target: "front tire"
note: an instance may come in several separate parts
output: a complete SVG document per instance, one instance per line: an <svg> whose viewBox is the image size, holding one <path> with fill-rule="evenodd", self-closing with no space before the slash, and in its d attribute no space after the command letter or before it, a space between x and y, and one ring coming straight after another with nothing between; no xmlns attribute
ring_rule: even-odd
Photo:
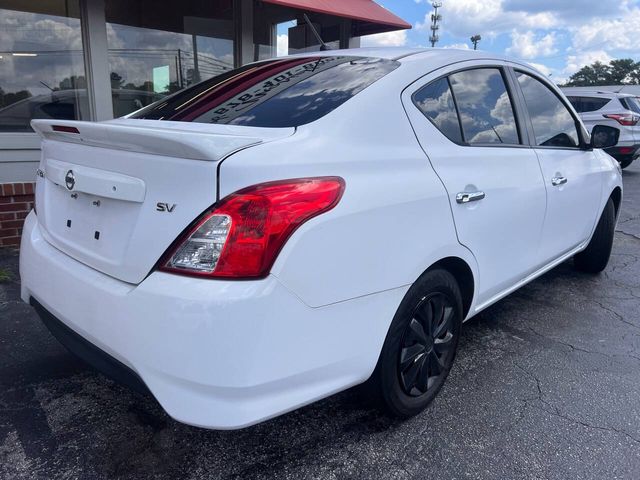
<svg viewBox="0 0 640 480"><path fill-rule="evenodd" d="M369 391L388 413L400 418L408 418L417 414L426 408L439 392L448 375L454 360L458 344L462 320L462 297L455 278L446 270L435 269L425 273L409 290L395 315L384 343L378 363L369 382Z"/></svg>
<svg viewBox="0 0 640 480"><path fill-rule="evenodd" d="M599 273L605 269L609 260L612 248L615 230L616 216L615 208L611 197L607 202L592 238L585 250L579 253L574 256L574 265L577 270L588 273Z"/></svg>

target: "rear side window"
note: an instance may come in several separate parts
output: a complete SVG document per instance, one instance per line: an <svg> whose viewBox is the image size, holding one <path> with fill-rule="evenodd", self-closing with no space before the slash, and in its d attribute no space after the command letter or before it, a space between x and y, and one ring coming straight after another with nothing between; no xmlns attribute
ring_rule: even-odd
<svg viewBox="0 0 640 480"><path fill-rule="evenodd" d="M506 144L519 144L520 142L514 114L513 106L500 70L496 68L484 68L464 71L452 74L449 78L453 94L459 113L464 139L468 144L485 144L489 143Z"/></svg>
<svg viewBox="0 0 640 480"><path fill-rule="evenodd" d="M570 102L576 111L579 113L591 112L596 111L602 108L612 100L607 98L591 97L581 96L583 97L570 96L572 97L567 97Z"/></svg>
<svg viewBox="0 0 640 480"><path fill-rule="evenodd" d="M385 59L348 56L326 56L322 57L303 57L274 60L248 65L205 81L162 100L134 113L130 118L166 120L265 127L293 127L312 122L329 113L372 84L399 66L399 62Z"/></svg>
<svg viewBox="0 0 640 480"><path fill-rule="evenodd" d="M623 107L636 113L640 113L640 103L637 97L620 97L619 100L623 106Z"/></svg>
<svg viewBox="0 0 640 480"><path fill-rule="evenodd" d="M413 101L418 108L441 132L451 140L458 143L462 142L462 135L459 121L448 80L445 78L441 78L424 87L413 95Z"/></svg>
<svg viewBox="0 0 640 480"><path fill-rule="evenodd" d="M500 70L496 68L482 68L459 72L432 82L414 94L413 101L421 111L438 129L452 141L470 144L519 144L520 141L512 103Z"/></svg>
<svg viewBox="0 0 640 480"><path fill-rule="evenodd" d="M535 135L536 145L554 147L579 147L579 138L575 120L568 109L550 88L531 76L522 72L515 72L525 100Z"/></svg>

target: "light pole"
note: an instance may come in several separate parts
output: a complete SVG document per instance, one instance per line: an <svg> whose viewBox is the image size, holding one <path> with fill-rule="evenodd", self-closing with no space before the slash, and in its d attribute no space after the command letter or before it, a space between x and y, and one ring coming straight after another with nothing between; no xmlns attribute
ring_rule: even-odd
<svg viewBox="0 0 640 480"><path fill-rule="evenodd" d="M442 6L442 2L438 1L432 2L432 7L434 8L434 12L431 16L431 24L430 28L432 32L431 36L429 38L432 47L436 47L435 46L439 39L439 35L436 33L439 29L439 23L442 19L442 15L438 13L438 9Z"/></svg>
<svg viewBox="0 0 640 480"><path fill-rule="evenodd" d="M474 50L477 50L477 45L478 43L481 39L481 35L477 34L473 36L470 39L473 44L474 48Z"/></svg>

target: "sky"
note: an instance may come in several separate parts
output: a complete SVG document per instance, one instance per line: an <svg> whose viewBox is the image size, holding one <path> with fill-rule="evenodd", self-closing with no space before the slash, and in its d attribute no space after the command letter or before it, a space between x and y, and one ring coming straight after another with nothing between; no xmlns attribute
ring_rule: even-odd
<svg viewBox="0 0 640 480"><path fill-rule="evenodd" d="M606 62L616 58L632 58L640 61L640 0L442 0L439 47L472 48L470 37L476 33L482 36L479 49L501 54L527 61L552 78L556 83L561 83L583 66L598 60ZM423 47L429 46L431 5L431 0L377 0L378 3L413 25L412 30L392 32L362 38L362 47L375 45Z"/></svg>

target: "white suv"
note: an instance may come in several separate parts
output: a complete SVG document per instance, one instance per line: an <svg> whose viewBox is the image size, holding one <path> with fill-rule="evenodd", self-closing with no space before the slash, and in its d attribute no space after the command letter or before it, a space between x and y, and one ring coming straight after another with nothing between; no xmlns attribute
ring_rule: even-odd
<svg viewBox="0 0 640 480"><path fill-rule="evenodd" d="M595 86L593 90L582 87L562 88L564 93L580 116L583 122L589 131L596 125L607 125L620 129L619 142L613 147L605 150L620 162L622 168L628 167L640 154L640 101L635 95L598 90Z"/></svg>
<svg viewBox="0 0 640 480"><path fill-rule="evenodd" d="M36 190L36 208L25 221L20 258L22 298L34 306L54 335L73 351L103 371L140 390L149 391L172 417L188 424L221 429L240 428L280 414L363 382L391 413L404 418L418 413L435 397L452 367L462 322L558 264L572 258L579 271L600 272L608 262L623 188L618 164L597 147L615 144L617 130L600 126L591 139L560 90L528 65L484 53L452 50L358 49L292 56L251 64L191 87L124 118L101 123L37 120L32 125L43 138Z"/></svg>

